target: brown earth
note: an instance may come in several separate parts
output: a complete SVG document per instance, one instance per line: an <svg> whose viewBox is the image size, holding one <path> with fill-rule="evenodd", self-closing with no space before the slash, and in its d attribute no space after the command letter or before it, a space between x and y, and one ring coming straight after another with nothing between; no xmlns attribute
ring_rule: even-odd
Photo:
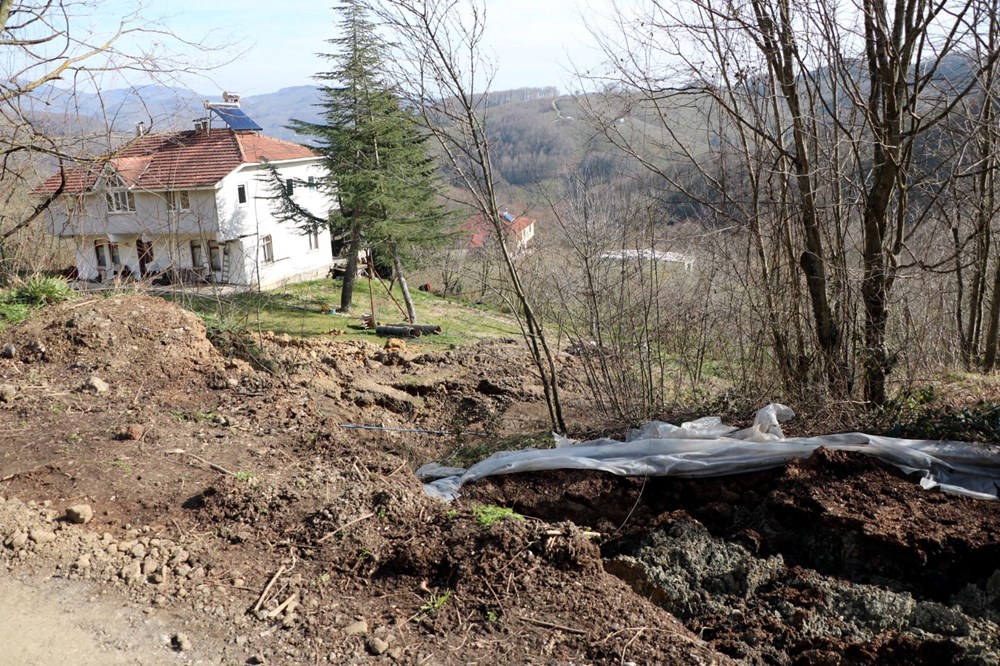
<svg viewBox="0 0 1000 666"><path fill-rule="evenodd" d="M449 506L427 497L411 471L430 460L463 465L496 449L545 442L546 420L541 394L518 340L489 340L467 349L440 350L263 335L254 339L228 334L210 341L199 318L152 296L126 295L56 305L0 335L12 358L0 358L0 527L0 558L9 572L4 593L26 617L61 598L71 612L38 620L88 634L72 663L543 663L550 664L867 663L998 663L998 505L923 491L910 479L861 457L824 452L775 472L701 481L622 479L600 474L562 472L491 478L463 489L464 498ZM563 355L567 417L582 430L599 430L571 356ZM22 639L0 645L0 663L14 663L27 644L52 640L18 631ZM512 506L527 517L489 521L478 505ZM135 615L94 623L97 603L124 608ZM92 506L94 517L81 526L66 519L68 506ZM446 431L453 435L344 428L340 425Z"/></svg>

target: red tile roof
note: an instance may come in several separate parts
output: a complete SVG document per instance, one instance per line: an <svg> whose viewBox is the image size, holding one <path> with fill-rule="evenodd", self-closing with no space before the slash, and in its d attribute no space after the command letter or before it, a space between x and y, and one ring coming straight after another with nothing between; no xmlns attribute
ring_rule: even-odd
<svg viewBox="0 0 1000 666"><path fill-rule="evenodd" d="M93 187L102 171L102 164L109 163L130 187L143 190L171 190L212 186L242 164L257 163L263 160L276 161L317 157L316 153L308 148L289 142L257 134L240 133L227 128L216 128L209 131L190 130L181 132L150 134L136 138L114 154L87 164L80 164L66 170L67 183L64 193L71 194L82 193ZM60 173L55 173L35 189L34 193L42 195L55 192L61 180Z"/></svg>
<svg viewBox="0 0 1000 666"><path fill-rule="evenodd" d="M468 245L474 249L482 247L494 232L493 224L480 213L468 219L460 227L463 232L472 235ZM521 233L536 222L537 220L523 216L518 216L511 221L506 218L510 214L502 213L500 219L507 234L520 240Z"/></svg>

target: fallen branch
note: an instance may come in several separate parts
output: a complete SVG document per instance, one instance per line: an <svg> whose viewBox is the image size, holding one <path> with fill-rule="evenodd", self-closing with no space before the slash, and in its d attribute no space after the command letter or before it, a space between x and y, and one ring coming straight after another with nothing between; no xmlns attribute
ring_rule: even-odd
<svg viewBox="0 0 1000 666"><path fill-rule="evenodd" d="M175 449L166 451L164 452L167 454L179 454L186 455L195 460L207 466L213 470L226 475L236 476L237 474L217 464L181 449Z"/></svg>
<svg viewBox="0 0 1000 666"><path fill-rule="evenodd" d="M553 623L524 616L517 616L523 621L539 626L558 630L577 635L588 635L587 631Z"/></svg>
<svg viewBox="0 0 1000 666"><path fill-rule="evenodd" d="M272 588L279 578L285 571L284 565L280 565L277 571L272 576L261 593L260 596L252 609L252 613L257 613L267 597Z"/></svg>
<svg viewBox="0 0 1000 666"><path fill-rule="evenodd" d="M554 529L544 531L545 536L559 537L560 536L567 537L570 535L562 530ZM584 538L593 539L599 538L602 535L598 532L583 530L578 533Z"/></svg>
<svg viewBox="0 0 1000 666"><path fill-rule="evenodd" d="M372 517L376 515L373 511L366 514L345 524L333 531L328 533L316 541L316 544L320 544L340 532L355 524Z"/></svg>
<svg viewBox="0 0 1000 666"><path fill-rule="evenodd" d="M285 601L266 615L266 618L273 618L279 615L294 602L296 602L298 597L298 592L293 592Z"/></svg>

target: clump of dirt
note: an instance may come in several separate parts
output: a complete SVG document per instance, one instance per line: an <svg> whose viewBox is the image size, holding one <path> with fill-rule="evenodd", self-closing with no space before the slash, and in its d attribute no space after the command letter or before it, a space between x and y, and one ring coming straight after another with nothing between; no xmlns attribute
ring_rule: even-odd
<svg viewBox="0 0 1000 666"><path fill-rule="evenodd" d="M689 627L724 652L746 663L898 663L902 661L927 664L994 663L1000 661L1000 628L995 622L965 614L960 607L915 599L911 594L871 585L859 585L799 567L786 567L781 556L753 557L745 548L711 536L705 526L681 515L673 524L660 526L644 536L615 544L614 551L624 553L611 558L606 569L630 583L635 589L686 621Z"/></svg>

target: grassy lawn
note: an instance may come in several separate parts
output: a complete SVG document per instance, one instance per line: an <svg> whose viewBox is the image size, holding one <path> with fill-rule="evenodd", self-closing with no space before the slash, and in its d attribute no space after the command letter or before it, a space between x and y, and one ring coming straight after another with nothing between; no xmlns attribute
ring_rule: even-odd
<svg viewBox="0 0 1000 666"><path fill-rule="evenodd" d="M371 310L367 281L356 282L353 313L347 315L336 313L340 298L340 283L325 279L289 285L272 291L257 293L243 293L222 297L174 295L169 298L186 308L204 316L214 318L228 324L302 337L335 336L341 339L363 339L378 342L379 338L371 331L360 328L360 315ZM441 325L442 335L428 335L408 342L422 346L443 346L468 344L489 337L519 336L519 331L513 319L487 307L467 305L413 289L412 293L419 323ZM394 324L404 322L405 316L378 282L372 284L377 316L381 324ZM397 286L392 293L400 307L404 307L400 291Z"/></svg>

